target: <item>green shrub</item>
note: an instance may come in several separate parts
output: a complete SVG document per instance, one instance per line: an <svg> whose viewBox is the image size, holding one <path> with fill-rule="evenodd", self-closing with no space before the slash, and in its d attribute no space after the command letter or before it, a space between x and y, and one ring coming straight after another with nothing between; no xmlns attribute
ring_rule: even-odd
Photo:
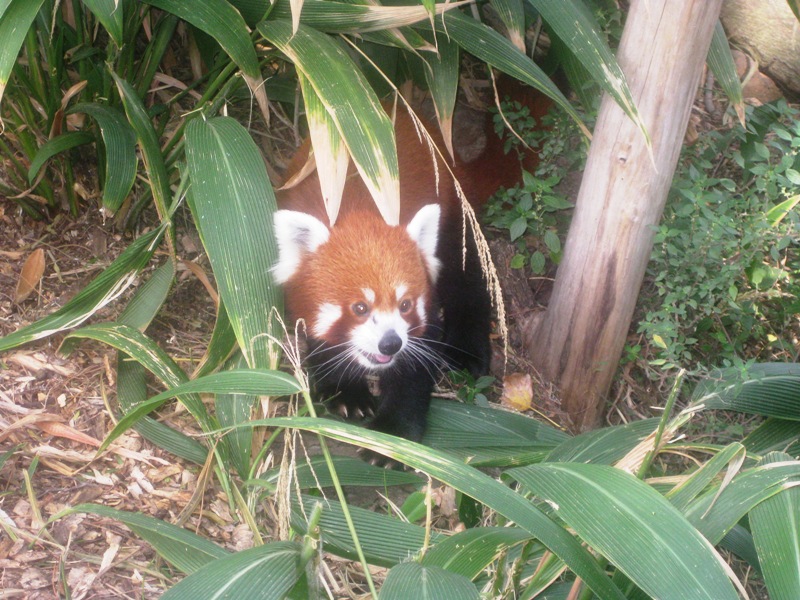
<svg viewBox="0 0 800 600"><path fill-rule="evenodd" d="M783 102L749 111L747 131L738 127L725 132L711 131L683 153L663 219L655 234L655 243L642 304L649 307L638 328L657 357L652 364L668 368L679 364L692 370L723 364L734 364L742 356L764 360L777 356L786 357L792 346L792 320L799 310L798 295L797 213L793 208L799 199L797 187L800 183L800 123L797 112Z"/></svg>

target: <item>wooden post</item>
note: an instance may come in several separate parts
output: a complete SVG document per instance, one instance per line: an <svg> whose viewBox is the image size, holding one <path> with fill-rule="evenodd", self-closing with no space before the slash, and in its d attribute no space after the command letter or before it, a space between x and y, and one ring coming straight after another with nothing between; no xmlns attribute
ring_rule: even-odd
<svg viewBox="0 0 800 600"><path fill-rule="evenodd" d="M603 97L573 218L549 306L537 326L531 328L527 341L530 357L542 376L559 387L563 406L578 430L590 429L597 424L623 348L651 250L655 226L660 219L679 154L722 0L633 0L627 19L617 56L652 142L652 152L647 146L643 135L610 97Z"/></svg>

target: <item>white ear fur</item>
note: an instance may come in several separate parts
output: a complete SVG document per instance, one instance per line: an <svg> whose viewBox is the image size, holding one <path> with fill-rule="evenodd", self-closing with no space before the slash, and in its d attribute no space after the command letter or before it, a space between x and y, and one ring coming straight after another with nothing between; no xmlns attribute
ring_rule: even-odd
<svg viewBox="0 0 800 600"><path fill-rule="evenodd" d="M434 282L437 278L441 265L436 255L436 248L438 240L441 209L438 204L430 204L422 207L407 225L406 229L410 237L418 246L425 260L430 277Z"/></svg>
<svg viewBox="0 0 800 600"><path fill-rule="evenodd" d="M315 252L319 246L328 240L330 232L327 226L315 217L302 212L287 210L279 210L274 215L274 229L279 252L279 257L277 262L271 270L277 283L282 284L289 280L297 270L304 254Z"/></svg>

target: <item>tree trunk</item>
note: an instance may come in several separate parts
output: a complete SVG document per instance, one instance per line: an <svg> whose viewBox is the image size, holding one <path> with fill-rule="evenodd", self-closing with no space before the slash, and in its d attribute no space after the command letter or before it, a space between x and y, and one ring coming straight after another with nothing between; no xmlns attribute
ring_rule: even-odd
<svg viewBox="0 0 800 600"><path fill-rule="evenodd" d="M643 135L610 97L603 97L574 214L549 306L527 339L530 357L544 379L558 385L563 405L578 431L594 427L601 417L603 404L619 361L652 248L653 229L661 217L722 0L635 0L631 5L617 56L653 145L649 150Z"/></svg>

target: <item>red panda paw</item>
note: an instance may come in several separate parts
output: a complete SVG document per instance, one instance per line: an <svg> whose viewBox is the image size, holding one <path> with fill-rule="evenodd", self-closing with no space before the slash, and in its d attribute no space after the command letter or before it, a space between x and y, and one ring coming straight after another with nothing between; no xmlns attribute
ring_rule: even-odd
<svg viewBox="0 0 800 600"><path fill-rule="evenodd" d="M371 450L364 448L358 448L357 453L362 460L364 460L374 466L392 470L403 470L407 469L407 466L397 461Z"/></svg>
<svg viewBox="0 0 800 600"><path fill-rule="evenodd" d="M327 405L328 411L341 417L347 420L354 420L361 421L370 418L374 415L374 402L372 398L359 398L357 401L352 398L347 398L340 395L328 400Z"/></svg>

